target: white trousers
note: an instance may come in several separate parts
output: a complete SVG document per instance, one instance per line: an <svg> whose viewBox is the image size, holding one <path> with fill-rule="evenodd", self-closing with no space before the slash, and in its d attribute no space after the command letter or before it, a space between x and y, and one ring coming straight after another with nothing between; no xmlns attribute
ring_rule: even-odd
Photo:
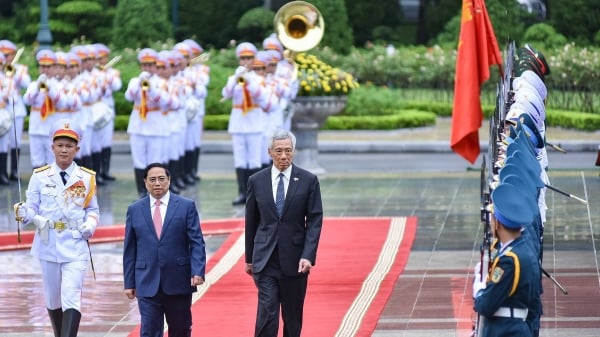
<svg viewBox="0 0 600 337"><path fill-rule="evenodd" d="M24 125L24 121L25 117L23 116L16 116L15 119L15 123L14 123L9 131L10 137L10 148L13 149L20 148L21 143L22 141L22 137ZM16 140L15 137L15 125L16 127Z"/></svg>
<svg viewBox="0 0 600 337"><path fill-rule="evenodd" d="M234 159L234 168L253 169L257 169L261 167L262 138L262 133L258 132L259 133L231 133Z"/></svg>
<svg viewBox="0 0 600 337"><path fill-rule="evenodd" d="M168 162L168 158L164 158L165 151L164 149L169 145L167 136L149 136L134 134L130 134L130 138L131 154L134 168L139 169L145 169L147 165L157 162L163 164Z"/></svg>
<svg viewBox="0 0 600 337"><path fill-rule="evenodd" d="M81 301L83 282L86 273L87 265L87 261L77 261L57 263L44 260L40 260L43 280L45 301L47 308L52 310L62 308L62 310L73 309L81 312Z"/></svg>
<svg viewBox="0 0 600 337"><path fill-rule="evenodd" d="M30 154L31 164L33 168L37 168L54 162L54 155L51 149L51 143L50 136L30 135L29 138Z"/></svg>

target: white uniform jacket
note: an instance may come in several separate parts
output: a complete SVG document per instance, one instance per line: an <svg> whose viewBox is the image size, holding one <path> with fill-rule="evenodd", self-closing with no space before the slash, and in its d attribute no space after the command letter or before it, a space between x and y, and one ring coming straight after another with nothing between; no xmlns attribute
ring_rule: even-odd
<svg viewBox="0 0 600 337"><path fill-rule="evenodd" d="M81 260L87 261L89 257L89 249L87 243L78 229L79 225L90 218L94 219L93 223L97 224L99 220L99 209L96 196L95 172L74 163L67 171L70 171L67 183L63 185L60 174L60 169L54 164L45 166L35 170L30 180L26 194L27 198L26 204L29 222L32 214L39 215L49 220L50 224L47 242L41 238L40 230L36 231L32 247L31 254L39 259L60 263ZM55 228L58 221L64 223L66 228L61 230Z"/></svg>

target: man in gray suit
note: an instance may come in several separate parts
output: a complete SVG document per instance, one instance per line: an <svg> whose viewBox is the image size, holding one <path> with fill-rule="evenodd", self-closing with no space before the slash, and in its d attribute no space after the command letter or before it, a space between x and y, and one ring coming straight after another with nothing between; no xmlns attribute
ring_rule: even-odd
<svg viewBox="0 0 600 337"><path fill-rule="evenodd" d="M170 173L164 164L154 163L147 166L144 172L144 181L149 194L139 199L127 208L123 258L124 286L126 296L130 299L137 297L141 321L141 336L163 337L165 317L169 328L169 337L191 337L192 318L191 313L192 293L197 291L197 286L204 283L206 259L205 244L201 230L198 212L194 201L169 193Z"/></svg>
<svg viewBox="0 0 600 337"><path fill-rule="evenodd" d="M252 275L258 291L258 306L255 329L255 337L276 337L278 333L280 308L282 313L284 337L299 337L301 332L304 302L309 271L315 264L316 254L321 232L323 213L319 181L315 175L292 164L296 142L295 137L291 132L284 130L276 130L269 139L268 151L273 161L272 167L266 168L251 176L248 182L245 223L245 250L246 273Z"/></svg>

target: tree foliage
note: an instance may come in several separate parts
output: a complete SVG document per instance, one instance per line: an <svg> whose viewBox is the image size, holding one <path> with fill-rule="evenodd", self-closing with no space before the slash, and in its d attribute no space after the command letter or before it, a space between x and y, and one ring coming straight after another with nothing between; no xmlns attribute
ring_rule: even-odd
<svg viewBox="0 0 600 337"><path fill-rule="evenodd" d="M253 8L259 7L263 4L262 0L229 1L219 0L205 0L201 1L193 0L179 0L179 22L181 26L177 33L177 39L192 37L202 42L203 47L216 47L220 48L228 46L231 40L237 41L244 38L244 33L237 30L237 24L244 13Z"/></svg>
<svg viewBox="0 0 600 337"><path fill-rule="evenodd" d="M515 40L518 44L522 40L525 29L525 25L526 19L530 16L513 0L500 0L496 1L490 1L486 2L487 9L499 46L504 46L506 41L511 40ZM433 42L448 46L452 45L457 46L460 28L460 24L461 10L459 9L455 16L451 18L445 26L444 30L437 37L433 39Z"/></svg>
<svg viewBox="0 0 600 337"><path fill-rule="evenodd" d="M237 28L240 33L243 40L250 41L257 43L262 43L262 40L273 31L273 22L275 14L274 12L263 7L257 7L246 12L238 21Z"/></svg>
<svg viewBox="0 0 600 337"><path fill-rule="evenodd" d="M594 37L600 30L600 0L552 0L550 4L551 8L549 22L556 30L567 37L570 41L574 41L580 44L594 43Z"/></svg>
<svg viewBox="0 0 600 337"><path fill-rule="evenodd" d="M154 42L167 39L172 38L172 26L168 18L167 5L165 1L146 0L128 0L126 1L119 1L118 3L113 26L113 45L118 48L130 47L135 48L147 46Z"/></svg>
<svg viewBox="0 0 600 337"><path fill-rule="evenodd" d="M350 26L354 36L354 42L358 45L363 45L368 41L373 41L385 35L393 36L394 28L400 24L401 20L401 11L398 0L387 0L375 2L371 0L345 0L346 7Z"/></svg>
<svg viewBox="0 0 600 337"><path fill-rule="evenodd" d="M353 34L352 29L349 25L348 21L348 17L344 0L311 0L312 4L319 9L324 18L325 24L325 34L319 46L327 46L342 54L348 54L350 51L353 44Z"/></svg>

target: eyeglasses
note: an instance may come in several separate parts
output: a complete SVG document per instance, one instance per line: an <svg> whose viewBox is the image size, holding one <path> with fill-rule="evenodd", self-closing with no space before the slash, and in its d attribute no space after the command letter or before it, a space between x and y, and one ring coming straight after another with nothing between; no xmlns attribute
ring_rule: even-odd
<svg viewBox="0 0 600 337"><path fill-rule="evenodd" d="M152 184L156 183L157 181L162 184L162 183L166 183L164 182L168 181L168 177L166 176L161 176L157 177L151 177L147 178L148 182Z"/></svg>
<svg viewBox="0 0 600 337"><path fill-rule="evenodd" d="M270 150L275 154L279 156L285 153L285 155L290 155L293 153L293 149L291 148L283 148L285 149L279 148L274 149Z"/></svg>

